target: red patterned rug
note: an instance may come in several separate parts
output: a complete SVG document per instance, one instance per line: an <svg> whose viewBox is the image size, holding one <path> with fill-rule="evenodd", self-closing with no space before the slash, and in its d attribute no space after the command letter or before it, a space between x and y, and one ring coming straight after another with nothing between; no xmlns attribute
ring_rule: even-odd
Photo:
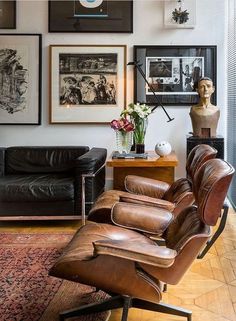
<svg viewBox="0 0 236 321"><path fill-rule="evenodd" d="M65 310L84 304L98 301L106 297L105 293L101 292L94 292L93 288L79 284L62 280L48 276L48 271L60 254L64 246L68 243L73 234L32 234L0 233L0 321L57 321L59 312ZM82 317L72 320L89 321L104 321L108 319L108 313L100 313L100 314Z"/></svg>

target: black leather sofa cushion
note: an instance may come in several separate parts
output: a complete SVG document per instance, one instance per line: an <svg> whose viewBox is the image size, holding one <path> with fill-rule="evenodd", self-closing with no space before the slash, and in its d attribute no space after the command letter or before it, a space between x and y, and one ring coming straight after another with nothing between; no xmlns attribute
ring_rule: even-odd
<svg viewBox="0 0 236 321"><path fill-rule="evenodd" d="M75 219L83 217L88 213L93 203L100 194L104 191L105 179L105 164L107 153L106 149L93 147L91 149L87 146L15 146L13 147L0 147L0 220L13 219L28 219L28 217L36 218L37 216L43 219L51 219L52 217L66 219ZM82 177L88 174L94 178L86 178L84 186L82 183ZM85 191L85 198L82 198L82 186Z"/></svg>
<svg viewBox="0 0 236 321"><path fill-rule="evenodd" d="M89 151L89 147L85 146L78 147L74 147L70 146L71 147L12 147L8 148L5 152L6 163L5 170L5 174L30 173L48 173L63 172L68 171L74 168L76 159L84 154Z"/></svg>
<svg viewBox="0 0 236 321"><path fill-rule="evenodd" d="M38 175L34 174L35 175L8 175L1 178L0 183L0 202L24 202L29 201L33 202L56 201L66 201L74 199L74 178L67 175L59 174L42 174Z"/></svg>

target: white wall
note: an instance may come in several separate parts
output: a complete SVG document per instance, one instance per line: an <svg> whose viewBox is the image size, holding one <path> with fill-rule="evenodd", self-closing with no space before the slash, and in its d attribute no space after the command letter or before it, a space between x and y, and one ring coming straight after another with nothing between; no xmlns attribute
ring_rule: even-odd
<svg viewBox="0 0 236 321"><path fill-rule="evenodd" d="M96 33L86 34L80 33L76 34L72 33L48 33L48 5L46 0L40 1L26 1L18 0L17 5L17 30L8 31L14 33L43 33L42 78L42 126L10 125L0 126L0 146L29 145L87 145L107 148L109 154L115 148L115 132L107 125L85 125L81 124L55 125L49 124L48 88L49 84L49 52L48 45L53 44L126 44L128 48L128 61L132 60L133 45L184 45L217 45L218 50L217 55L217 97L218 105L221 109L221 116L217 134L226 135L225 121L226 117L226 89L224 85L226 81L225 39L226 1L218 0L197 0L197 24L195 29L163 29L163 0L134 0L134 34L103 34ZM166 123L166 117L160 108L150 117L148 130L146 138L146 145L148 149L153 149L157 141L166 140L170 142L179 157L180 163L175 174L178 178L185 174L184 168L186 153L186 135L191 129L189 114L189 107L177 107L167 107L169 114L176 119L170 123ZM127 73L128 77L127 84L127 102L132 102L133 97L132 78L133 72L132 67L128 67ZM109 169L106 177L111 178L112 174Z"/></svg>

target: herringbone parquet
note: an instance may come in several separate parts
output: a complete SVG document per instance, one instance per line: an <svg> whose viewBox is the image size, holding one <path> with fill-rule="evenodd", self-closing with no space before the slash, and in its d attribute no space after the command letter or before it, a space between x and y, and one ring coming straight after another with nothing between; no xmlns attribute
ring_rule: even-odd
<svg viewBox="0 0 236 321"><path fill-rule="evenodd" d="M236 213L231 209L225 230L212 248L202 260L196 260L189 271L185 275L181 282L175 286L168 286L168 292L163 294L163 302L186 308L193 311L193 321L236 321ZM44 223L33 222L29 223L22 223L16 225L16 223L2 224L0 227L0 232L12 231L16 232L20 231L25 233L34 232L36 233L61 231L66 232L76 231L80 224L73 222L60 222ZM131 309L129 313L129 321L179 321L184 320L183 318L135 309ZM120 321L121 310L113 311L109 321Z"/></svg>
<svg viewBox="0 0 236 321"><path fill-rule="evenodd" d="M236 215L231 209L225 230L215 244L206 255L203 259L195 261L191 268L185 275L181 282L175 286L168 286L168 292L163 294L163 302L171 304L191 310L193 312L192 321L236 321ZM181 317L178 317L134 309L131 309L129 315L129 321L170 321L185 320ZM120 311L113 311L109 321L116 321L120 320Z"/></svg>

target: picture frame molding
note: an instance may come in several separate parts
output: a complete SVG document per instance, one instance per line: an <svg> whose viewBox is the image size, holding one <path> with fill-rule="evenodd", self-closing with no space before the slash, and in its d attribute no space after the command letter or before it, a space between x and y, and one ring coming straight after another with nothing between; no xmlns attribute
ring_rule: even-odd
<svg viewBox="0 0 236 321"><path fill-rule="evenodd" d="M0 125L41 125L42 104L42 34L40 33L0 33L0 38L1 36L14 37L12 36L21 37L19 36L26 37L37 37L38 39L38 44L37 42L38 48L37 52L38 54L38 65L36 69L35 67L35 72L37 72L37 94L38 98L37 105L37 110L35 114L35 117L37 114L37 121L27 122L5 122L7 123L0 122ZM35 102L34 104L33 98L30 104L31 107L35 107Z"/></svg>

